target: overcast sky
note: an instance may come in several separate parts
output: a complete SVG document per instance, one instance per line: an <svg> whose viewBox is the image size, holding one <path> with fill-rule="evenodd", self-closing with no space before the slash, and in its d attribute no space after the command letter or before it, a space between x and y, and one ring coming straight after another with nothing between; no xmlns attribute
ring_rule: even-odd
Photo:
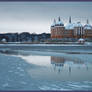
<svg viewBox="0 0 92 92"><path fill-rule="evenodd" d="M92 24L92 2L0 2L0 33L13 32L11 33L18 32L27 32L34 33L32 32L38 33L42 33L44 32L49 33L50 31L50 25L53 23L54 17L57 21L58 17L59 16L60 16L62 21L63 21L65 25L68 23L69 16L73 17L72 18L72 22L82 21L80 22L83 24L87 23L86 22L86 19L89 19L90 24Z"/></svg>

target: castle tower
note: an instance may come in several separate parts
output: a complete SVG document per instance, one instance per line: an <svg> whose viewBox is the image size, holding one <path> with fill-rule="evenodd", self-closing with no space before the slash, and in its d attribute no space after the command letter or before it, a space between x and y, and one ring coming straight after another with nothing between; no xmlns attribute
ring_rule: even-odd
<svg viewBox="0 0 92 92"><path fill-rule="evenodd" d="M51 26L51 38L55 38L55 30L56 20L54 18L53 24Z"/></svg>
<svg viewBox="0 0 92 92"><path fill-rule="evenodd" d="M85 35L84 33L85 38L91 38L92 36L92 27L89 23L89 22L88 18L86 21L86 25L84 25L84 29Z"/></svg>
<svg viewBox="0 0 92 92"><path fill-rule="evenodd" d="M81 22L77 22L74 26L74 37L80 39L78 38L83 38L83 34L84 34L83 30L83 26L82 26Z"/></svg>
<svg viewBox="0 0 92 92"><path fill-rule="evenodd" d="M71 15L69 18L69 22L65 27L65 34L66 32L65 37L68 38L73 38L74 36L74 23L71 23Z"/></svg>
<svg viewBox="0 0 92 92"><path fill-rule="evenodd" d="M64 25L59 16L58 18L58 22L56 23L55 30L55 38L61 39L62 38L63 38L64 29L65 29Z"/></svg>

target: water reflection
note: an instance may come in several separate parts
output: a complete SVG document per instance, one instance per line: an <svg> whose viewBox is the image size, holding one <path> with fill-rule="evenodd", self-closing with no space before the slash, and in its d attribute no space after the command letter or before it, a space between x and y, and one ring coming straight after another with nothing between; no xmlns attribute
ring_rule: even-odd
<svg viewBox="0 0 92 92"><path fill-rule="evenodd" d="M54 71L55 71L57 67L58 71L59 73L62 69L64 65L65 59L64 57L59 57L51 56L51 63L54 69Z"/></svg>
<svg viewBox="0 0 92 92"><path fill-rule="evenodd" d="M85 67L88 71L88 67L86 63L85 65L85 61L84 63L82 60L74 58L75 59L71 58L73 59L69 58L61 57L51 56L51 63L53 67L54 71L56 71L61 72L64 66L70 67L68 69L69 73L71 73L71 71L72 67L77 66L78 68L79 70L80 68L81 67L85 66Z"/></svg>
<svg viewBox="0 0 92 92"><path fill-rule="evenodd" d="M41 80L53 80L53 81L57 80L62 81L60 80L68 81L66 80L70 81L68 80L72 81L70 80L74 81L91 80L92 82L92 63L90 61L91 55L83 55L83 56L87 58L87 62L86 60L85 62L83 58L81 58L82 56L82 54L78 56L77 54L76 57L72 57L75 55L71 54L73 55L69 54L70 55L64 54L63 56L63 54L60 56L50 56L36 55L38 54L32 55L32 53L28 53L17 51L9 50L3 51L1 50L0 52L4 54L13 55L20 57L24 60L26 60L24 61L32 66L24 70L29 74L31 78L38 80L38 79Z"/></svg>
<svg viewBox="0 0 92 92"><path fill-rule="evenodd" d="M48 80L57 80L61 81L59 80L68 81L81 81L86 80L84 81L91 80L92 82L92 73L91 75L92 69L92 63L88 62L89 61L85 62L83 60L76 58L78 59L74 58L61 57L53 56L36 56L36 59L34 56L32 57L33 56L28 56L27 59L24 59L36 65L40 65L40 67L33 69L31 68L27 70L29 74L33 75L31 77L35 79L38 79L43 80L41 79ZM43 64L41 63L42 61L43 63ZM40 57L40 61L39 59ZM36 60L36 63L35 61Z"/></svg>

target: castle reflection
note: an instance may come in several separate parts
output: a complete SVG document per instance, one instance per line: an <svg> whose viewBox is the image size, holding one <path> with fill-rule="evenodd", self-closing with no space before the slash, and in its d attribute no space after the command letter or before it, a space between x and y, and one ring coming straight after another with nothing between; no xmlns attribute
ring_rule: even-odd
<svg viewBox="0 0 92 92"><path fill-rule="evenodd" d="M83 67L87 68L85 69L88 70L88 66L87 63L84 62L79 59L74 58L76 59L74 59L62 57L51 56L51 63L53 67L54 71L56 71L60 73L64 68L64 66L67 66L68 68L69 73L71 73L72 67L77 67L79 70L82 66Z"/></svg>
<svg viewBox="0 0 92 92"><path fill-rule="evenodd" d="M51 56L51 64L52 64L54 68L54 72L57 68L58 70L59 73L63 67L65 62L65 58L61 57L59 57Z"/></svg>

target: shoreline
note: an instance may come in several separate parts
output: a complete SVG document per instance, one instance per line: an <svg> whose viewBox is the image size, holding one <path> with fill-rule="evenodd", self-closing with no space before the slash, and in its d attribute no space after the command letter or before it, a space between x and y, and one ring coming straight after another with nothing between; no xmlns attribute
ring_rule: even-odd
<svg viewBox="0 0 92 92"><path fill-rule="evenodd" d="M82 44L82 45L86 43L73 42L0 42L0 44ZM86 42L88 43L92 43L92 42Z"/></svg>
<svg viewBox="0 0 92 92"><path fill-rule="evenodd" d="M65 51L74 52L72 51L77 52L88 52L86 51L91 52L92 52L92 45L73 45L59 44L0 44L0 50L3 50L1 49L6 50L18 50L31 51L36 51L34 50L41 51L60 51L61 52Z"/></svg>

